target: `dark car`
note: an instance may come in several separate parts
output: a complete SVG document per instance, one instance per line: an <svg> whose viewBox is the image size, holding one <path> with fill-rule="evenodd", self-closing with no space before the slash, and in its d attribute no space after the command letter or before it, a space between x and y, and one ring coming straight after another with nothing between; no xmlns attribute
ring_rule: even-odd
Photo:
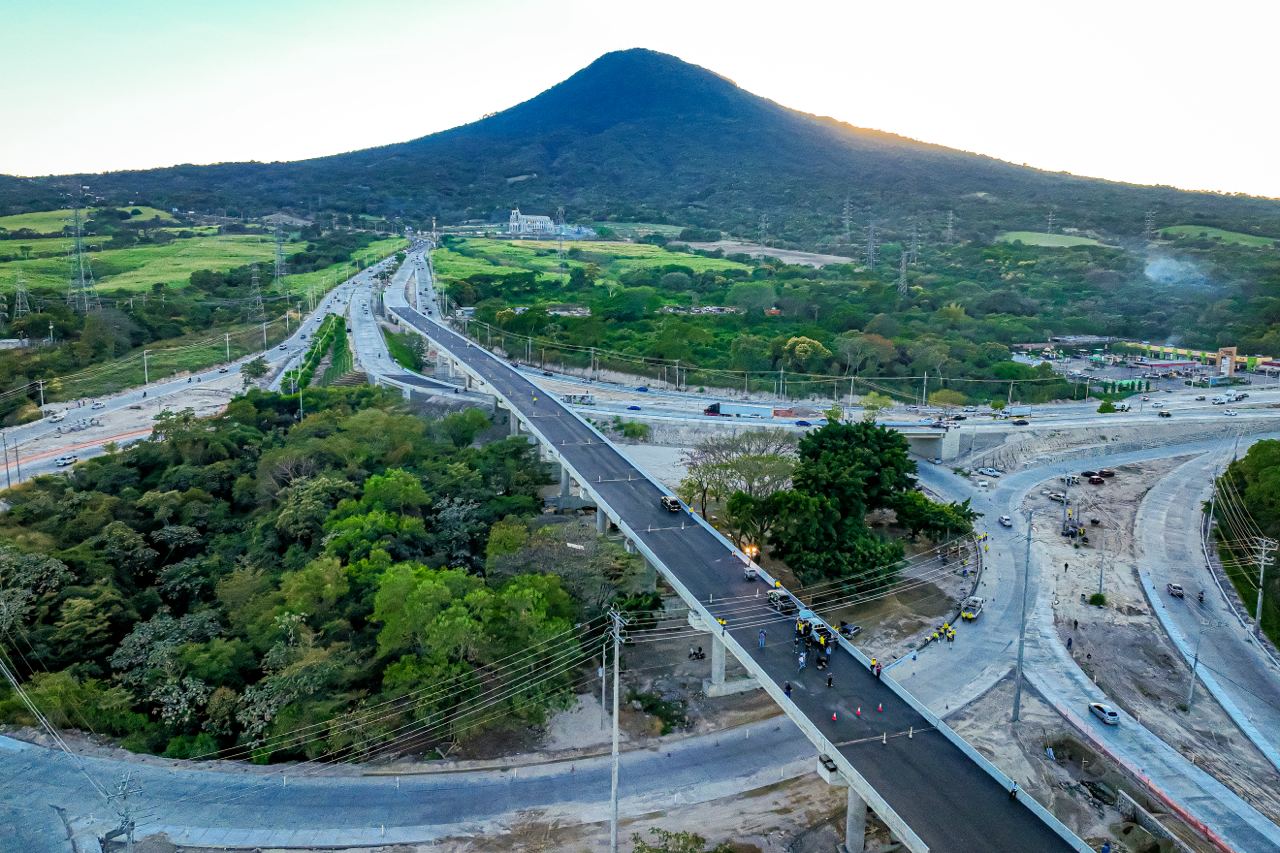
<svg viewBox="0 0 1280 853"><path fill-rule="evenodd" d="M1116 476L1116 472L1111 469L1101 469L1096 472L1098 476L1106 478L1110 478Z"/></svg>
<svg viewBox="0 0 1280 853"><path fill-rule="evenodd" d="M640 411L641 407L637 405L629 405L626 410L633 411Z"/></svg>
<svg viewBox="0 0 1280 853"><path fill-rule="evenodd" d="M1029 425L1030 422L1026 419L1019 418L1021 419L1012 420L1012 424L1018 426L1024 426Z"/></svg>
<svg viewBox="0 0 1280 853"><path fill-rule="evenodd" d="M647 393L650 389L646 386L640 386L635 389L638 392Z"/></svg>
<svg viewBox="0 0 1280 853"><path fill-rule="evenodd" d="M1172 416L1171 412L1167 410L1162 410L1158 412L1158 417L1165 418L1171 418Z"/></svg>
<svg viewBox="0 0 1280 853"><path fill-rule="evenodd" d="M1100 485L1105 483L1105 479L1100 476L1093 476L1088 478L1088 483L1092 485Z"/></svg>
<svg viewBox="0 0 1280 853"><path fill-rule="evenodd" d="M804 427L811 427L812 425L810 421L804 420L799 420L795 422L795 426Z"/></svg>
<svg viewBox="0 0 1280 853"><path fill-rule="evenodd" d="M669 495L663 495L660 500L662 507L671 512L679 512L682 508L680 501L676 497Z"/></svg>

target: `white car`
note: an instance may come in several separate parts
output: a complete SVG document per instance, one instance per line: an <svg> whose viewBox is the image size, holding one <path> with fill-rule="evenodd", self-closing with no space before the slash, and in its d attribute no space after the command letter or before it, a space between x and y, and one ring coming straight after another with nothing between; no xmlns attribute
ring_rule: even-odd
<svg viewBox="0 0 1280 853"><path fill-rule="evenodd" d="M1233 409L1227 409L1224 411L1224 415L1233 417L1238 415L1237 411Z"/></svg>
<svg viewBox="0 0 1280 853"><path fill-rule="evenodd" d="M1011 517L1007 515L1001 515L998 520L1000 525L1007 528L1011 528L1013 526Z"/></svg>
<svg viewBox="0 0 1280 853"><path fill-rule="evenodd" d="M1091 713L1105 724L1115 726L1119 725L1120 719L1117 711L1109 705L1099 702L1095 702L1089 704L1089 709Z"/></svg>
<svg viewBox="0 0 1280 853"><path fill-rule="evenodd" d="M106 408L105 404L100 401L94 401L91 405L91 410L101 410Z"/></svg>
<svg viewBox="0 0 1280 853"><path fill-rule="evenodd" d="M1152 408L1158 409L1162 408L1166 405L1162 402L1157 401L1152 404Z"/></svg>
<svg viewBox="0 0 1280 853"><path fill-rule="evenodd" d="M74 455L66 455L55 458L55 465L59 467L65 467L73 464L77 461L78 457Z"/></svg>
<svg viewBox="0 0 1280 853"><path fill-rule="evenodd" d="M58 423L64 420L66 416L65 412L60 411L54 413L49 417L49 421L53 423Z"/></svg>

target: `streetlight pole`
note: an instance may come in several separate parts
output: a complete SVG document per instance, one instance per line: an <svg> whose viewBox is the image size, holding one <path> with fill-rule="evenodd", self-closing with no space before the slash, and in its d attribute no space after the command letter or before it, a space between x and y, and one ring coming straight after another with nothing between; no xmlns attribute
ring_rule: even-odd
<svg viewBox="0 0 1280 853"><path fill-rule="evenodd" d="M142 355L143 355L144 369L144 385L149 385L149 366L148 361L150 350L144 348Z"/></svg>
<svg viewBox="0 0 1280 853"><path fill-rule="evenodd" d="M1020 718L1020 704L1023 676L1024 646L1027 615L1027 606L1033 522L1034 511L1028 510L1026 514L1027 531L1024 564L1020 628L1019 633L1014 698L1013 703L1012 722L1018 722Z"/></svg>
<svg viewBox="0 0 1280 853"><path fill-rule="evenodd" d="M224 333L225 359L229 363L231 359L230 356L229 337L229 333Z"/></svg>
<svg viewBox="0 0 1280 853"><path fill-rule="evenodd" d="M610 853L618 853L618 798L619 776L619 686L620 650L623 621L621 614L614 610L610 615L612 620L613 662L612 688L613 698L611 792L610 843Z"/></svg>

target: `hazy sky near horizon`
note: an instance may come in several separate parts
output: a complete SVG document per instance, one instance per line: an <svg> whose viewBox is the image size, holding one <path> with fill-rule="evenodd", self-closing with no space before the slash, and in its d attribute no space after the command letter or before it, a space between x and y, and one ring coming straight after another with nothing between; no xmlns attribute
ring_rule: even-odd
<svg viewBox="0 0 1280 853"><path fill-rule="evenodd" d="M0 0L0 79L7 80L4 132L0 134L0 173L30 175L245 160L292 160L401 141L465 123L532 97L611 50L642 46L670 53L729 77L750 91L803 111L1042 168L1111 179L1280 197L1274 52L1280 5L1262 2L1079 1L1068 3L803 0L794 3L649 0L641 5L581 0L228 0L192 2L169 0Z"/></svg>

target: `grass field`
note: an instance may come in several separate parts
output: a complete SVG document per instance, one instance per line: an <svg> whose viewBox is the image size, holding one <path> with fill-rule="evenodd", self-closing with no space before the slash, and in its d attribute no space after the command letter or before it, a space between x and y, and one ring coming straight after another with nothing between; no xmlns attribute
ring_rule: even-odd
<svg viewBox="0 0 1280 853"><path fill-rule="evenodd" d="M481 273L499 274L529 270L535 270L554 277L559 275L560 263L556 253L558 245L555 241L506 241L471 237L463 242L462 251L443 249L433 253L435 268L442 279L459 279ZM622 242L566 242L566 256L571 249L576 257L565 257L565 268L569 270L589 264L596 264L607 279L631 270L657 266L678 265L696 272L708 270L750 269L745 265L732 261L669 251L659 246Z"/></svg>
<svg viewBox="0 0 1280 853"><path fill-rule="evenodd" d="M41 233L58 233L71 222L74 213L70 208L4 216L0 216L0 228L11 232L26 228ZM140 210L141 214L130 218L133 221L147 221L157 217L166 223L176 222L175 218L168 212L149 206L117 208L121 210ZM82 217L88 219L92 210L82 211Z"/></svg>
<svg viewBox="0 0 1280 853"><path fill-rule="evenodd" d="M285 282L289 291L300 295L306 293L308 287L314 287L317 294L325 292L336 284L342 282L355 271L352 262L334 265L318 270L286 276ZM375 241L365 248L355 253L354 258L366 265L408 247L408 241L401 237L391 237ZM268 280L264 278L264 286Z"/></svg>
<svg viewBox="0 0 1280 853"><path fill-rule="evenodd" d="M57 256L65 258L69 254L75 238L63 237L27 239L0 240L0 264L28 258L32 259ZM110 238L92 236L83 238L84 244L89 251L95 251ZM3 283L2 273L0 273L0 283Z"/></svg>
<svg viewBox="0 0 1280 853"><path fill-rule="evenodd" d="M1000 233L996 238L996 242L1020 242L1026 245L1046 247L1070 247L1086 245L1097 246L1103 245L1100 241L1090 238L1068 235L1026 231L1013 231Z"/></svg>
<svg viewBox="0 0 1280 853"><path fill-rule="evenodd" d="M274 245L269 237L258 235L212 235L179 240L164 245L142 245L121 249L111 249L91 253L90 261L95 280L104 289L146 290L154 284L185 285L191 273L200 269L223 270L254 262L270 264L274 256ZM16 260L0 263L0 289L11 288L19 272L31 287L64 287L70 273L65 251L50 257ZM289 249L301 248L301 244L288 244Z"/></svg>
<svg viewBox="0 0 1280 853"><path fill-rule="evenodd" d="M1161 235L1168 238L1196 238L1216 240L1226 243L1255 247L1275 247L1280 244L1280 237L1272 237L1255 235L1225 230L1206 226L1192 225L1177 225L1161 229Z"/></svg>
<svg viewBox="0 0 1280 853"><path fill-rule="evenodd" d="M670 238L675 237L683 230L682 226L675 225L631 222L593 222L588 225L596 229L607 228L613 231L617 236L629 239L633 239L651 233L657 233Z"/></svg>

